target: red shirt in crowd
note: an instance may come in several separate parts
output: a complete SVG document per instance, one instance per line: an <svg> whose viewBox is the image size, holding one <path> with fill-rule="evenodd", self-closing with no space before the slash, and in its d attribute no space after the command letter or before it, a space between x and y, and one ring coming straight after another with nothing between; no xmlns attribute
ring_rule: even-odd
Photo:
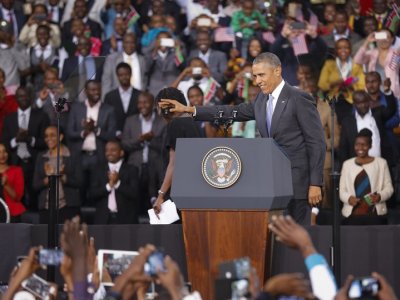
<svg viewBox="0 0 400 300"><path fill-rule="evenodd" d="M0 99L0 138L2 135L4 121L6 116L11 113L16 112L18 108L18 104L17 103L14 95L8 95L3 98L5 99Z"/></svg>
<svg viewBox="0 0 400 300"><path fill-rule="evenodd" d="M5 188L3 188L3 192L4 200L9 208L11 216L15 217L20 215L27 210L21 202L21 200L24 194L24 180L22 168L17 166L10 166L1 176L7 176L7 181L9 186L13 187L16 193L16 198L13 200L7 192Z"/></svg>

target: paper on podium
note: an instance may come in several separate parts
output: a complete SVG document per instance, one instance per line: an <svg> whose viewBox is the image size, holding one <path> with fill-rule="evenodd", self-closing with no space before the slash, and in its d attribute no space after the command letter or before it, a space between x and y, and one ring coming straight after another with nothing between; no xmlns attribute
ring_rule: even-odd
<svg viewBox="0 0 400 300"><path fill-rule="evenodd" d="M180 219L178 214L177 211L175 203L173 202L170 199L161 204L161 211L157 218L156 213L155 215L154 209L150 209L149 208L148 213L150 220L150 224L170 224Z"/></svg>

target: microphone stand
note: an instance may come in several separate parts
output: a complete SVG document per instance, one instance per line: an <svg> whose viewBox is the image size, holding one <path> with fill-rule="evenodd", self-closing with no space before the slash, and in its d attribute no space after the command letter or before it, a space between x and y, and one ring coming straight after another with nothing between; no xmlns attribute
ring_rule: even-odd
<svg viewBox="0 0 400 300"><path fill-rule="evenodd" d="M60 172L60 117L61 113L64 109L64 105L68 102L66 99L60 97L55 104L55 109L57 118L57 136L56 169L56 173L49 176L49 212L48 235L48 248L56 248L58 239L58 224L59 202L59 183L61 175ZM47 277L48 281L55 281L55 266L47 266Z"/></svg>
<svg viewBox="0 0 400 300"><path fill-rule="evenodd" d="M334 143L334 136L335 130L334 125L334 121L336 109L337 97L330 98L332 99L327 98L323 101L327 101L331 109L331 130L330 134L331 140L331 172L330 174L332 185L333 217L332 234L331 259L331 264L333 268L333 272L337 283L339 287L341 284L341 241L340 237L341 225L341 218L339 198L339 183L340 173L335 170Z"/></svg>

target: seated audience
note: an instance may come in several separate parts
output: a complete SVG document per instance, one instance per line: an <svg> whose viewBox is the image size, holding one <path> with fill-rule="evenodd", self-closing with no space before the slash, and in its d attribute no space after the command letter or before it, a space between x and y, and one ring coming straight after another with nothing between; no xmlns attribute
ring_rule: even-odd
<svg viewBox="0 0 400 300"><path fill-rule="evenodd" d="M89 192L89 196L95 203L96 208L95 219L95 224L129 224L138 223L138 207L139 205L138 190L139 181L137 168L127 163L124 159L124 152L120 143L118 140L109 140L105 147L105 154L106 162L103 161L96 165L94 175L91 181L91 186Z"/></svg>
<svg viewBox="0 0 400 300"><path fill-rule="evenodd" d="M9 153L4 143L0 143L0 176L1 180L0 185L0 198L5 201L10 213L10 219L11 223L21 222L21 215L27 210L24 206L21 201L24 194L24 178L22 169L18 166L9 165Z"/></svg>
<svg viewBox="0 0 400 300"><path fill-rule="evenodd" d="M377 156L374 157L369 155L369 151L374 142L372 131L364 127L357 135L354 145L355 157L345 161L342 167L339 190L340 195L340 199L343 203L342 215L344 216L343 224L350 225L374 225L387 224L387 209L385 201L389 199L393 193L393 189L388 166L385 160Z"/></svg>
<svg viewBox="0 0 400 300"><path fill-rule="evenodd" d="M80 165L75 157L71 153L67 147L63 144L64 134L60 131L59 141L57 141L57 127L53 125L47 127L44 134L45 142L48 149L37 155L33 180L33 187L38 193L38 206L40 218L40 223L44 224L48 224L49 220L49 196L50 176L57 174L57 144L60 143L60 150L59 181L58 219L58 223L61 224L79 214L81 205L79 191L82 179L81 176Z"/></svg>

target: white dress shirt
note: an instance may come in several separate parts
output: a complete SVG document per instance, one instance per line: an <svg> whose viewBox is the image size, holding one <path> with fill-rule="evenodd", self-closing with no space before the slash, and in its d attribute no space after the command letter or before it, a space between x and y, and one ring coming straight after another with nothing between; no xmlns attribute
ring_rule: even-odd
<svg viewBox="0 0 400 300"><path fill-rule="evenodd" d="M273 107L273 111L274 111L277 103L277 101L283 88L285 84L285 82L283 79L280 83L274 90L270 95L270 100L272 100Z"/></svg>
<svg viewBox="0 0 400 300"><path fill-rule="evenodd" d="M123 53L123 61L127 63L131 66L132 72L131 81L131 85L135 88L139 90L142 90L142 81L138 56L136 52L130 55L129 55L124 52Z"/></svg>
<svg viewBox="0 0 400 300"><path fill-rule="evenodd" d="M119 92L121 99L123 107L124 112L127 113L130 102L131 97L132 93L132 87L130 87L126 90L125 90L121 87L119 87Z"/></svg>
<svg viewBox="0 0 400 300"><path fill-rule="evenodd" d="M51 55L52 51L51 45L49 44L47 45L43 48L38 44L34 46L35 55L40 58L42 56L43 60L47 59Z"/></svg>
<svg viewBox="0 0 400 300"><path fill-rule="evenodd" d="M95 126L97 125L98 118L100 106L101 106L101 102L100 101L95 104L92 108L89 104L88 100L86 100L85 103L87 109L86 118L88 122L91 118L94 122ZM90 132L83 141L82 150L87 151L95 151L96 149L96 136L94 132Z"/></svg>
<svg viewBox="0 0 400 300"><path fill-rule="evenodd" d="M381 155L381 147L380 149L381 142L379 130L376 123L375 119L372 114L371 110L370 110L362 117L360 116L356 110L355 115L357 126L357 130L358 132L364 128L371 130L372 134L372 143L371 148L369 151L369 155L375 157L380 157Z"/></svg>
<svg viewBox="0 0 400 300"><path fill-rule="evenodd" d="M117 212L118 210L116 201L115 190L119 188L121 182L118 179L118 181L112 188L107 182L106 187L106 188L110 193L108 197L108 207L111 212ZM122 159L115 163L108 162L108 164L110 172L115 172L119 173L123 160Z"/></svg>
<svg viewBox="0 0 400 300"><path fill-rule="evenodd" d="M145 119L142 115L143 114L139 114L139 118L141 122L142 134L149 133L152 129L153 122L155 118L155 113L154 111L150 119L148 120ZM148 161L149 145L148 147L149 142L148 141L144 141L143 155L143 163L147 163Z"/></svg>
<svg viewBox="0 0 400 300"><path fill-rule="evenodd" d="M209 59L211 50L209 48L208 51L205 53L203 54L199 49L199 55L198 57L204 61L208 66L209 62Z"/></svg>

